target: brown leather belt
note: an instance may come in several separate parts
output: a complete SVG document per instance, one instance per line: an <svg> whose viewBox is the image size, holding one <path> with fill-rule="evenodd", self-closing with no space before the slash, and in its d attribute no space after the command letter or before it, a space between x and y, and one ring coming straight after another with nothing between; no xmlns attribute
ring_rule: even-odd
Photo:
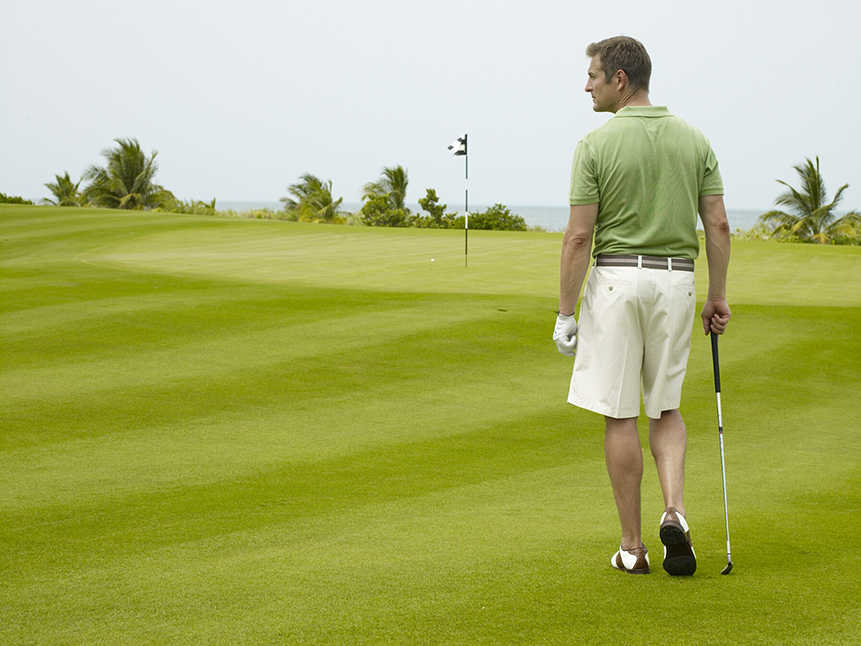
<svg viewBox="0 0 861 646"><path fill-rule="evenodd" d="M690 259L658 257L654 256L622 255L599 255L595 261L595 266L622 267L634 267L652 269L659 269L673 271L694 271L694 261Z"/></svg>

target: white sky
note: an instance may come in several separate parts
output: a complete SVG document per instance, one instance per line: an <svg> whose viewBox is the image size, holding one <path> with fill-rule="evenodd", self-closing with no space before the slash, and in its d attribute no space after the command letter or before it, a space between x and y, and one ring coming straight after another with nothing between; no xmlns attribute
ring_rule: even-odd
<svg viewBox="0 0 861 646"><path fill-rule="evenodd" d="M768 209L781 190L775 178L795 182L794 165L818 155L830 195L846 182L843 208L861 208L861 128L857 111L861 101L861 3L854 1L707 1L391 0L192 1L184 0L0 0L0 192L38 200L50 194L44 185L67 170L76 182L88 165L105 163L100 153L118 138L137 138L146 151L159 150L157 181L183 199L276 202L304 172L332 180L334 196L357 203L363 183L377 179L383 166L405 165L410 177L409 201L414 203L432 186L451 210L463 211L464 159L452 160L446 146L463 133L469 133L469 204L566 205L571 155L580 136L608 119L592 112L585 86L586 44L620 33L641 39L653 60L651 98L707 133L720 160L730 209Z"/></svg>

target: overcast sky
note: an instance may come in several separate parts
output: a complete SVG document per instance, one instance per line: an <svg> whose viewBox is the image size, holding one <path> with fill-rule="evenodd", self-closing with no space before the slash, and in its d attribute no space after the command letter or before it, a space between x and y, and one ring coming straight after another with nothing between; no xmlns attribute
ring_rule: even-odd
<svg viewBox="0 0 861 646"><path fill-rule="evenodd" d="M570 161L578 138L609 118L593 112L585 91L586 44L621 33L643 41L653 61L651 99L707 133L720 161L730 209L768 209L781 190L775 178L796 182L792 166L818 154L829 193L848 182L843 207L861 209L861 79L861 3L854 1L646 1L380 0L203 1L171 0L0 0L0 191L36 200L50 195L44 184L67 170L76 182L87 166L105 162L101 154L117 138L137 138L146 151L158 150L158 182L184 199L275 202L307 171L333 181L333 194L357 203L363 183L377 179L383 167L401 164L409 170L409 201L415 203L432 186L452 211L464 208L464 161L452 158L446 147L459 135L469 134L469 204L566 205Z"/></svg>

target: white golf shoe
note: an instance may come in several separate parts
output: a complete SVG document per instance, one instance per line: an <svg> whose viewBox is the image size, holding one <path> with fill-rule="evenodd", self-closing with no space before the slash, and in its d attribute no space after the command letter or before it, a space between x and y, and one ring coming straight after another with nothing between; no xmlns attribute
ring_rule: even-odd
<svg viewBox="0 0 861 646"><path fill-rule="evenodd" d="M689 527L683 515L674 508L670 506L661 517L660 532L660 539L664 546L664 556L663 567L667 573L673 576L689 576L695 573L697 566L696 557L692 545Z"/></svg>
<svg viewBox="0 0 861 646"><path fill-rule="evenodd" d="M626 572L630 574L646 574L650 573L650 566L647 547L643 546L630 550L623 550L620 545L620 550L614 554L611 560L611 565L615 568Z"/></svg>

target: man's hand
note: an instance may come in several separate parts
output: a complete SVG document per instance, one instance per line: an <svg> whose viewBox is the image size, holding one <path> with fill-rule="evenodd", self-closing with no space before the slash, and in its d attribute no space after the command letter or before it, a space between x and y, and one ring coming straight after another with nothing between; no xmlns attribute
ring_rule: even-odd
<svg viewBox="0 0 861 646"><path fill-rule="evenodd" d="M731 317L731 312L726 300L721 299L719 300L707 300L701 313L705 335L711 331L719 335L724 333Z"/></svg>
<svg viewBox="0 0 861 646"><path fill-rule="evenodd" d="M558 313L555 328L553 334L553 339L560 353L567 356L574 356L577 340L576 336L577 328L577 322L574 315L565 315Z"/></svg>

